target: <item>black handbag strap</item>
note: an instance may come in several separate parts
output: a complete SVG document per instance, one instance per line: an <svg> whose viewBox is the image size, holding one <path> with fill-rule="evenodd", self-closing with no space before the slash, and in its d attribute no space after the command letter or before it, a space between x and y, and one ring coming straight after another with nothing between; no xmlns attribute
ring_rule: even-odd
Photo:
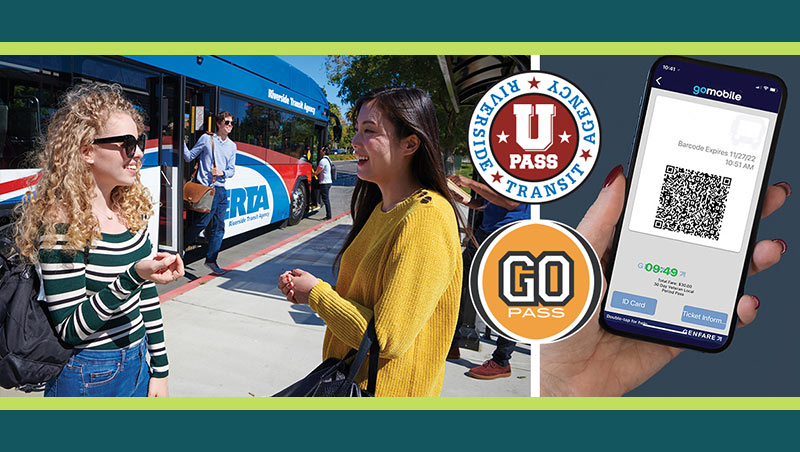
<svg viewBox="0 0 800 452"><path fill-rule="evenodd" d="M373 317L370 321L361 343L350 366L350 370L346 382L353 382L357 374L364 362L368 351L369 351L368 385L367 391L374 395L376 386L378 365L379 361L379 345ZM345 358L350 357L355 350L351 350Z"/></svg>

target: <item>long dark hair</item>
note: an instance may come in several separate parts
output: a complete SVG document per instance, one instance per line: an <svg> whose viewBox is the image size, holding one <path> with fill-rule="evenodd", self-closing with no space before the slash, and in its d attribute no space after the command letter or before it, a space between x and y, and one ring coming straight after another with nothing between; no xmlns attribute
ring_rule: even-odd
<svg viewBox="0 0 800 452"><path fill-rule="evenodd" d="M374 90L359 98L352 111L352 118L356 119L363 105L373 101L385 114L394 127L398 138L404 138L415 134L421 142L413 156L411 163L411 171L423 188L437 192L447 199L452 207L458 223L466 232L469 237L474 240L471 232L459 214L454 200L448 188L442 162L439 142L438 127L435 108L431 99L423 90L410 87L389 87ZM382 195L376 183L358 179L351 200L351 213L353 225L335 261L333 266L337 268L343 254L361 230L376 207L382 200Z"/></svg>

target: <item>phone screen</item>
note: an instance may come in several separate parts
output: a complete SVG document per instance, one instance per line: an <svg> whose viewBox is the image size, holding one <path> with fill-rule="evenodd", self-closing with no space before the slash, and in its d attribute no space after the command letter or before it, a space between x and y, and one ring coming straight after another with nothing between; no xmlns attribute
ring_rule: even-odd
<svg viewBox="0 0 800 452"><path fill-rule="evenodd" d="M651 69L647 90L643 100L639 131L630 164L628 194L621 222L618 226L615 252L600 322L611 331L664 343L709 351L720 351L728 345L736 323L735 306L743 290L755 226L786 94L785 86L779 78L766 74L676 57L663 57Z"/></svg>

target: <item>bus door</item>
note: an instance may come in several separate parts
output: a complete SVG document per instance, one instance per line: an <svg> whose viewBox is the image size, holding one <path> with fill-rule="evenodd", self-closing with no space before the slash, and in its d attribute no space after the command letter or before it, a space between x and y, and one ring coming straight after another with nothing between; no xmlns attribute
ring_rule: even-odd
<svg viewBox="0 0 800 452"><path fill-rule="evenodd" d="M160 188L161 192L161 202L159 210L159 251L178 252L182 249L183 219L182 214L183 203L182 199L183 169L182 146L179 144L184 142L184 120L182 110L183 81L181 77L175 76L162 76L162 83L163 88L160 99L161 121L161 131L159 153L159 160L161 176Z"/></svg>
<svg viewBox="0 0 800 452"><path fill-rule="evenodd" d="M185 144L190 150L204 133L214 131L214 117L218 93L216 87L203 85L185 80L183 92L183 107L182 111L184 127ZM186 209L182 205L179 213L183 220L183 232L192 224L197 221L200 214ZM188 162L182 168L183 180L187 181L191 178L196 162Z"/></svg>

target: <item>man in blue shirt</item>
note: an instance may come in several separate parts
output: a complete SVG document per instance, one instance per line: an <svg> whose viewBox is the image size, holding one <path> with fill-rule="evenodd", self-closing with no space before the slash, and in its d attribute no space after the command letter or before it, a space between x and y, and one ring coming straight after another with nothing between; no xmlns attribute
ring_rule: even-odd
<svg viewBox="0 0 800 452"><path fill-rule="evenodd" d="M215 193L210 212L202 214L199 220L187 230L184 240L184 249L195 242L199 234L211 223L209 230L209 244L205 264L215 276L224 275L227 271L218 266L217 259L225 231L225 216L228 206L228 201L225 183L227 179L234 176L236 155L237 150L236 145L229 137L233 127L233 116L227 112L221 112L216 115L217 134L203 134L191 150L184 146L184 158L187 163L198 157L197 183L209 186L214 185ZM212 153L212 139L214 144Z"/></svg>
<svg viewBox="0 0 800 452"><path fill-rule="evenodd" d="M331 169L332 164L327 154L327 146L323 146L319 152L319 160L315 173L319 178L319 188L321 197L326 209L326 216L323 220L328 220L332 218L331 206L329 196L330 189L333 182L332 178Z"/></svg>
<svg viewBox="0 0 800 452"><path fill-rule="evenodd" d="M473 234L479 246L490 234L508 224L517 221L530 219L530 205L514 202L498 194L486 185L480 182L459 175L455 175L448 178L458 186L469 188L480 196L464 204L471 209L483 209L483 219L480 227L474 230ZM498 334L497 346L491 359L486 361L480 366L470 369L467 374L474 378L487 380L511 376L511 369L509 361L516 343ZM470 265L478 248L469 240L463 255L464 275L462 283L462 307L465 303L470 304L468 284ZM458 347L455 340L448 358L458 358ZM459 325L464 314L460 312ZM460 201L460 197L455 198Z"/></svg>

